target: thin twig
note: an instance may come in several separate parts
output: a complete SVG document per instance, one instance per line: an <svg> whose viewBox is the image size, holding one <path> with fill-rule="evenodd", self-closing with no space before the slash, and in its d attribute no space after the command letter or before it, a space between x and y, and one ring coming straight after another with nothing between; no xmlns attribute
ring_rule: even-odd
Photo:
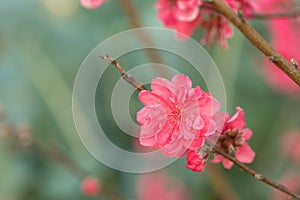
<svg viewBox="0 0 300 200"><path fill-rule="evenodd" d="M287 194L297 199L300 199L300 196L290 190L284 186L258 173L254 170L245 165L239 161L235 158L224 152L217 147L216 146L211 150L214 152L221 155L227 159L231 161L241 169L245 172L251 175L256 179L265 183L270 186Z"/></svg>
<svg viewBox="0 0 300 200"><path fill-rule="evenodd" d="M102 55L98 56L102 59L110 61L110 63L116 67L120 73L122 78L128 83L132 85L132 86L140 91L145 90L147 89L142 85L137 83L135 79L131 76L127 74L126 73L124 69L122 67L118 62L118 61L114 59L107 55L105 56L100 56Z"/></svg>
<svg viewBox="0 0 300 200"><path fill-rule="evenodd" d="M300 86L300 72L289 62L275 50L273 49L269 43L264 40L262 36L256 32L256 31L246 20L242 19L229 7L221 0L206 0L206 2L213 6L219 13L223 15L237 27L252 44L256 47L263 53L277 66L284 72L299 86Z"/></svg>
<svg viewBox="0 0 300 200"><path fill-rule="evenodd" d="M127 18L130 26L132 28L139 28L144 27L141 21L140 22L141 16L140 18L138 10L135 6L132 1L133 0L117 0L124 14ZM164 64L163 60L159 54L155 49L146 49L145 51L146 55L150 61L150 62ZM153 46L153 42L151 38L146 32L142 31L138 31L136 35L139 40L145 44L145 46L149 46L149 47ZM162 75L160 76L164 76L168 75L168 71L163 68L157 69L156 68L154 69L156 73Z"/></svg>
<svg viewBox="0 0 300 200"><path fill-rule="evenodd" d="M300 196L295 193L291 191L287 188L280 184L275 182L272 180L258 173L252 169L240 162L238 160L224 152L215 146L211 149L212 153L216 153L221 155L225 157L227 159L231 161L241 169L247 173L251 175L256 179L265 183L270 186L287 194L299 200L300 200ZM104 56L100 56L100 58L108 60L115 63L116 68L120 71L121 75L124 73L126 74L125 71L119 63L115 60L108 56L102 57ZM145 90L145 88L141 88L142 86L135 81L132 77L131 82L126 81L140 91L143 90Z"/></svg>
<svg viewBox="0 0 300 200"><path fill-rule="evenodd" d="M300 10L295 10L295 11L279 13L265 14L260 14L254 13L253 16L254 19L258 19L269 20L281 18L288 18L292 19L296 18L300 16Z"/></svg>

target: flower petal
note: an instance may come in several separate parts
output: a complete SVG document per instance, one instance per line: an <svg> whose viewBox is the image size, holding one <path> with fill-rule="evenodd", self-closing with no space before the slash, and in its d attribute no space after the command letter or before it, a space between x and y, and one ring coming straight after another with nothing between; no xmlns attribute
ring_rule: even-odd
<svg viewBox="0 0 300 200"><path fill-rule="evenodd" d="M172 102L165 101L165 99L158 95L149 91L144 90L139 93L139 97L138 97L141 102L146 106L156 105L160 105L166 109L170 109L174 106L170 103Z"/></svg>
<svg viewBox="0 0 300 200"><path fill-rule="evenodd" d="M251 129L247 128L246 128L242 130L243 132L243 138L246 140L248 140L252 137L253 133Z"/></svg>
<svg viewBox="0 0 300 200"><path fill-rule="evenodd" d="M245 163L249 163L253 162L255 155L254 151L253 151L249 145L245 142L244 145L238 148L236 154L236 158L241 162Z"/></svg>
<svg viewBox="0 0 300 200"><path fill-rule="evenodd" d="M244 110L239 107L236 107L236 113L227 121L227 125L228 129L240 128L241 129L246 126L246 124L244 114Z"/></svg>

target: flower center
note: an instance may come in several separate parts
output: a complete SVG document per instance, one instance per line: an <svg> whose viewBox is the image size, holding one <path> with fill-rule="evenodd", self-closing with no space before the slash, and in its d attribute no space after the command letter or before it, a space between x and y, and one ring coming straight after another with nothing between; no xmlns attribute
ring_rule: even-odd
<svg viewBox="0 0 300 200"><path fill-rule="evenodd" d="M180 106L178 105L174 106L174 109L170 110L170 112L168 114L169 117L173 118L175 122L177 122L181 120L182 116L182 110Z"/></svg>
<svg viewBox="0 0 300 200"><path fill-rule="evenodd" d="M243 137L243 132L236 128L236 129L224 131L226 132L222 135L220 137L218 141L218 146L231 155L234 156L236 151L238 147L243 146L244 142L245 144L245 140Z"/></svg>

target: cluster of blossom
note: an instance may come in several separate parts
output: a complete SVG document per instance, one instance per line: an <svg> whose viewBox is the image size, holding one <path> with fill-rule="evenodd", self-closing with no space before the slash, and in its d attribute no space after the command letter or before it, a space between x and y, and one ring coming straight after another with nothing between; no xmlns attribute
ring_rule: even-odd
<svg viewBox="0 0 300 200"><path fill-rule="evenodd" d="M165 27L172 28L179 32L189 36L199 27L204 30L205 30L205 34L201 41L202 44L207 44L209 45L216 40L218 41L223 48L227 48L227 39L233 37L233 31L227 19L214 10L210 5L204 1L200 0L158 0L155 5L155 7L158 11L158 17L162 22ZM244 17L251 17L254 7L253 0L224 0L225 3L230 7L237 13L244 13Z"/></svg>
<svg viewBox="0 0 300 200"><path fill-rule="evenodd" d="M190 37L198 27L205 31L204 37L201 39L201 43L210 45L212 43L217 40L223 48L227 48L227 39L233 37L233 31L227 19L214 10L209 4L202 0L159 0L155 3L155 7L158 11L158 17L162 22L164 26L170 28L174 29L178 32L182 33ZM237 13L243 13L245 17L251 18L252 13L254 6L254 0L223 0L229 6ZM86 8L91 9L95 9L102 5L105 0L81 0L81 5Z"/></svg>
<svg viewBox="0 0 300 200"><path fill-rule="evenodd" d="M201 172L204 168L206 162L207 156L201 155L201 149L205 144L205 142L214 136L220 135L219 139L216 146L226 152L235 157L240 161L246 163L250 163L253 161L255 154L246 142L252 135L251 129L245 129L244 111L238 107L235 115L231 117L227 114L219 111L220 107L220 103L209 94L203 91L199 86L192 88L192 81L186 76L182 74L175 76L171 81L161 78L154 79L151 84L151 91L144 90L139 93L139 99L145 106L137 114L137 121L141 124L140 143L145 146L159 148L163 154L169 157L175 156L180 157L187 154L187 163L186 167L194 171ZM224 167L230 169L233 163L218 154L212 162L223 162Z"/></svg>
<svg viewBox="0 0 300 200"><path fill-rule="evenodd" d="M275 49L283 56L288 60L294 59L299 62L300 58L299 50L300 44L300 36L299 38L300 30L300 17L296 18L280 17L273 18L275 19L265 21L269 30L270 36L270 42L273 48ZM300 93L299 86L291 80L288 76L272 63L266 59L264 62L264 77L273 88L277 91L281 93L294 96ZM256 12L263 14L274 15L282 13L293 13L297 8L294 0L265 0L260 2L263 4L257 8ZM264 9L266 5L269 9Z"/></svg>

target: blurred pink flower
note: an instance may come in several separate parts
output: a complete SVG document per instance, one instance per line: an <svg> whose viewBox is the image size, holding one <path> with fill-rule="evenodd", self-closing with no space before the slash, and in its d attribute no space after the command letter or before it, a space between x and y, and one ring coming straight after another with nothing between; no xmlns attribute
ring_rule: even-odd
<svg viewBox="0 0 300 200"><path fill-rule="evenodd" d="M210 95L201 90L200 87L191 88L193 82L186 76L181 74L173 77L171 81L161 78L157 78L152 81L151 86L152 92L144 90L139 93L139 100L146 106L137 113L137 121L141 124L140 143L145 146L153 146L159 148L165 155L170 157L173 156L181 157L189 150L198 150L203 146L205 138L215 133L218 127L216 123L213 119L214 116L220 108L219 102Z"/></svg>
<svg viewBox="0 0 300 200"><path fill-rule="evenodd" d="M80 0L81 5L86 8L89 9L95 9L101 6L104 1L105 0Z"/></svg>
<svg viewBox="0 0 300 200"><path fill-rule="evenodd" d="M91 176L87 176L89 177L84 178L81 183L81 189L85 195L90 196L95 196L99 193L101 185L100 187L100 185L99 181L95 178Z"/></svg>
<svg viewBox="0 0 300 200"><path fill-rule="evenodd" d="M271 42L272 46L288 60L294 59L299 62L300 60L300 53L299 55L300 47L300 28L299 30L300 24L300 18L294 20L288 19L281 19L271 20L268 24L269 31L271 35ZM263 70L265 78L268 82L276 91L280 93L294 96L299 95L300 89L298 85L292 81L289 77L270 61L266 59L264 62L264 66Z"/></svg>
<svg viewBox="0 0 300 200"><path fill-rule="evenodd" d="M245 16L245 17L250 18L252 17L255 7L256 9L257 1L255 0L224 0L225 3L237 13L241 11L242 11Z"/></svg>
<svg viewBox="0 0 300 200"><path fill-rule="evenodd" d="M298 190L300 186L299 176L296 174L291 173L287 173L281 178L279 182L290 190L294 192L297 192L297 188ZM273 190L272 196L271 199L274 200L283 200L290 199L290 196L282 192L277 190Z"/></svg>
<svg viewBox="0 0 300 200"><path fill-rule="evenodd" d="M173 1L169 0L158 0L155 5L155 7L158 11L158 17L163 23L165 27L173 28L177 31L186 35L190 36L194 31L198 24L200 18L199 11L199 6L201 5L201 1L199 0L177 0Z"/></svg>
<svg viewBox="0 0 300 200"><path fill-rule="evenodd" d="M137 191L138 199L141 200L154 200L158 199L167 200L185 200L189 199L187 195L186 188L177 180L173 179L173 177L171 177L161 172L154 172L156 173L151 173L140 175L138 180L137 183Z"/></svg>
<svg viewBox="0 0 300 200"><path fill-rule="evenodd" d="M293 0L259 0L255 6L253 6L256 13L261 14L273 14L287 12L291 11L291 10L294 6L293 2L295 1ZM267 8L269 9L266 9Z"/></svg>
<svg viewBox="0 0 300 200"><path fill-rule="evenodd" d="M281 146L282 150L284 153L286 155L291 159L296 162L300 162L300 130L292 130L283 135L283 137L281 140Z"/></svg>
<svg viewBox="0 0 300 200"><path fill-rule="evenodd" d="M300 61L300 56L299 52L300 48L300 40L299 36L300 32L299 25L300 27L300 18L294 18L290 19L286 18L278 17L275 19L265 21L269 30L270 36L270 42L273 47L288 60L291 60L293 57L296 61ZM280 93L293 96L298 95L300 91L299 86L295 83L283 72L271 62L266 58L263 63L263 70L262 70L264 78L270 85L274 90ZM262 15L267 14L290 13L295 12L297 8L294 0L260 0L259 4L255 8L255 12ZM268 7L268 9L264 8Z"/></svg>
<svg viewBox="0 0 300 200"><path fill-rule="evenodd" d="M187 168L192 170L193 171L198 172L202 172L204 170L206 162L206 159L201 158L201 156L195 151L190 151L189 153L188 151L187 158L187 164L185 165Z"/></svg>
<svg viewBox="0 0 300 200"><path fill-rule="evenodd" d="M217 145L221 148L226 152L235 156L237 160L243 163L249 163L253 162L255 155L254 151L251 148L246 141L252 137L252 132L249 128L244 128L246 124L244 116L244 110L237 106L236 112L232 117L226 116L225 124ZM217 155L211 162L216 163L222 162L224 167L227 169L230 169L234 163L220 155Z"/></svg>
<svg viewBox="0 0 300 200"><path fill-rule="evenodd" d="M210 18L206 20L202 23L201 27L205 29L205 34L201 40L201 44L206 45L210 45L215 41L217 40L221 46L221 47L226 48L228 47L227 40L228 39L232 37L234 33L228 21L222 16L211 16Z"/></svg>

